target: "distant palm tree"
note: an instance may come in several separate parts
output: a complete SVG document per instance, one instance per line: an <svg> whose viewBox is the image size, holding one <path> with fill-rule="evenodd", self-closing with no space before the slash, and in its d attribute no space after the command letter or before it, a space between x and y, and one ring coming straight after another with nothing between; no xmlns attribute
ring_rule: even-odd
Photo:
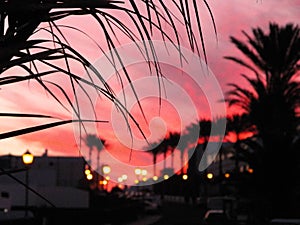
<svg viewBox="0 0 300 225"><path fill-rule="evenodd" d="M157 175L156 167L157 157L159 154L163 154L164 161L163 162L163 169L166 169L166 162L167 154L169 150L168 145L168 141L167 137L156 142L149 143L145 148L145 149L149 149L147 152L151 154L152 154L153 160L153 172L154 176Z"/></svg>
<svg viewBox="0 0 300 225"><path fill-rule="evenodd" d="M211 134L211 127L212 123L211 120L203 118L204 119L200 119L200 121L194 122L187 126L186 129L185 128L187 134L186 135L191 137L195 136L197 137L198 135L197 146L197 147L192 149L195 149L195 151L202 151L201 154L203 155L209 140L209 138ZM197 165L191 165L198 162L196 161L198 160L192 160L193 156L192 155L189 161L188 170L189 171L194 173L194 171L197 167ZM202 148L199 148L200 144L202 144ZM194 152L193 154L195 155L198 154Z"/></svg>
<svg viewBox="0 0 300 225"><path fill-rule="evenodd" d="M200 134L199 138L203 140L202 142L203 144L203 148L205 149L208 142L209 138L211 134L211 131L212 121L208 119L201 119L199 122L200 130Z"/></svg>
<svg viewBox="0 0 300 225"><path fill-rule="evenodd" d="M180 133L176 132L169 132L169 134L167 138L167 145L171 153L171 168L175 169L174 168L174 152L179 142L180 138Z"/></svg>
<svg viewBox="0 0 300 225"><path fill-rule="evenodd" d="M223 129L221 129L223 125L227 123L227 118L225 117L218 117L213 119L212 123L214 123L215 128L211 134L211 136L218 138L218 140L221 144L219 151L219 176L222 176L223 174L223 158L224 154L225 154L223 145L224 137L225 136L228 134L228 129L225 129L225 133L223 133Z"/></svg>
<svg viewBox="0 0 300 225"><path fill-rule="evenodd" d="M108 147L107 141L105 139L97 138L95 145L97 152L97 169L100 174L102 172L100 166L100 153L104 148Z"/></svg>
<svg viewBox="0 0 300 225"><path fill-rule="evenodd" d="M189 139L188 137L190 136L191 138L195 136L198 136L198 143L202 143L202 150L204 151L207 145L209 138L211 134L211 127L212 123L211 120L207 119L200 119L200 121L192 123L185 128L187 139Z"/></svg>
<svg viewBox="0 0 300 225"><path fill-rule="evenodd" d="M248 132L253 132L255 131L253 127L249 121L248 116L248 115L244 113L242 114L234 114L228 117L227 124L227 129L229 134L233 134L235 137L234 145L235 157L234 155L235 161L235 171L238 172L239 170L239 162L241 151L242 136L241 135Z"/></svg>
<svg viewBox="0 0 300 225"><path fill-rule="evenodd" d="M160 153L163 154L163 158L164 160L163 165L164 171L167 167L166 162L168 151L169 153L168 142L167 138L165 138L161 141L160 146Z"/></svg>
<svg viewBox="0 0 300 225"><path fill-rule="evenodd" d="M300 49L300 27L291 23L281 26L275 23L269 23L269 33L265 33L261 28L252 28L252 37L245 32L243 32L247 39L247 44L235 37L231 37L232 43L247 57L247 61L236 57L224 57L247 68L254 73L254 77L249 76L242 74L243 78L249 83L250 87L244 88L237 84L231 82L233 89L227 93L227 100L229 106L234 105L239 107L249 115L249 120L255 127L257 132L263 143L263 152L260 159L261 163L259 169L256 174L259 176L260 188L263 192L262 196L264 196L272 190L272 203L274 203L274 212L277 216L288 210L282 210L284 206L293 205L286 201L292 198L282 195L291 193L289 189L291 183L295 178L291 175L291 171L295 171L297 167L295 160L295 153L292 146L296 133L297 126L299 125L299 114L298 112L300 100L299 96L300 90L300 84L297 78L299 69L298 63L300 59L299 49Z"/></svg>
<svg viewBox="0 0 300 225"><path fill-rule="evenodd" d="M93 134L87 134L84 139L84 141L86 145L89 149L88 156L88 162L91 166L92 160L92 152L95 146L96 148L98 140L98 139L97 135Z"/></svg>
<svg viewBox="0 0 300 225"><path fill-rule="evenodd" d="M155 143L150 143L147 147L146 149L150 149L147 152L151 154L152 154L153 160L153 176L157 176L156 166L157 160L157 156L162 152L160 148L161 148L160 142L153 142Z"/></svg>
<svg viewBox="0 0 300 225"><path fill-rule="evenodd" d="M188 147L190 142L192 142L191 137L189 134L190 133L186 133L182 135L181 134L180 141L180 142L178 146L177 147L178 151L179 149L180 154L181 170L181 174L184 174L184 156L186 151Z"/></svg>

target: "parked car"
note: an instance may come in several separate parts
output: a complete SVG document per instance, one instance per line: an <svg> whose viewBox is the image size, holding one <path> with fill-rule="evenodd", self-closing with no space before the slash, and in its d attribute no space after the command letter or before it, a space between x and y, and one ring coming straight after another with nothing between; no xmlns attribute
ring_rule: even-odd
<svg viewBox="0 0 300 225"><path fill-rule="evenodd" d="M161 207L161 201L159 196L155 195L148 195L147 197L147 195L143 197L144 210L149 213L155 213L159 212L159 211Z"/></svg>
<svg viewBox="0 0 300 225"><path fill-rule="evenodd" d="M299 219L295 219L279 218L275 218L270 221L270 225L300 225L300 217Z"/></svg>
<svg viewBox="0 0 300 225"><path fill-rule="evenodd" d="M234 225L235 223L226 212L220 209L212 209L207 211L204 216L204 223L207 225Z"/></svg>

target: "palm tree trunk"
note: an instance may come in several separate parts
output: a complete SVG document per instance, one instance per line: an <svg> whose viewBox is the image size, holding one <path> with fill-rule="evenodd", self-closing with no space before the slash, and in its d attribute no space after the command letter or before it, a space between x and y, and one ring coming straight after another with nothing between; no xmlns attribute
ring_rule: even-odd
<svg viewBox="0 0 300 225"><path fill-rule="evenodd" d="M222 176L223 174L223 161L222 163L223 159L223 148L222 143L223 145L223 139L222 141L220 137L219 140L220 144L221 142L221 146L219 152L219 176Z"/></svg>
<svg viewBox="0 0 300 225"><path fill-rule="evenodd" d="M166 161L167 155L167 151L164 151L163 156L164 154L164 171L166 168Z"/></svg>
<svg viewBox="0 0 300 225"><path fill-rule="evenodd" d="M181 161L181 174L184 174L184 151L181 151L180 157Z"/></svg>
<svg viewBox="0 0 300 225"><path fill-rule="evenodd" d="M89 150L89 162L90 166L92 162L92 149L94 148L90 147Z"/></svg>
<svg viewBox="0 0 300 225"><path fill-rule="evenodd" d="M221 146L219 153L219 176L222 176L223 174L223 150Z"/></svg>
<svg viewBox="0 0 300 225"><path fill-rule="evenodd" d="M153 155L153 176L156 176L156 163L157 159L156 161L156 155Z"/></svg>
<svg viewBox="0 0 300 225"><path fill-rule="evenodd" d="M98 150L97 155L97 170L101 169L99 168L100 164L100 153Z"/></svg>
<svg viewBox="0 0 300 225"><path fill-rule="evenodd" d="M236 145L235 150L235 168L236 174L239 170L239 151L240 141L239 134L237 134L236 142L235 145Z"/></svg>
<svg viewBox="0 0 300 225"><path fill-rule="evenodd" d="M171 157L171 168L175 169L174 168L174 150L172 147L171 154L172 154Z"/></svg>
<svg viewBox="0 0 300 225"><path fill-rule="evenodd" d="M100 166L100 151L98 151L97 154L97 174L96 172L97 176L96 179L97 184L96 185L98 190L99 186L99 174L101 173ZM101 189L101 186L100 187Z"/></svg>
<svg viewBox="0 0 300 225"><path fill-rule="evenodd" d="M219 175L220 179L219 184L219 190L221 195L223 195L223 185L222 181L223 177L223 145L222 147L223 141L220 139L219 141L221 142L221 146L219 152Z"/></svg>

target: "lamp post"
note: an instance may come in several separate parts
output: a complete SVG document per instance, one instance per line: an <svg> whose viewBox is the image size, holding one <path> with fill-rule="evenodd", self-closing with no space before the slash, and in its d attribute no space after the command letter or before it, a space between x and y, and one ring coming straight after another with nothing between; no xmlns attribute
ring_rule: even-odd
<svg viewBox="0 0 300 225"><path fill-rule="evenodd" d="M26 183L25 192L25 217L29 216L28 215L28 193L29 177L29 168L32 163L33 163L34 157L29 151L28 149L22 156L22 160L26 168L25 179L25 185Z"/></svg>
<svg viewBox="0 0 300 225"><path fill-rule="evenodd" d="M107 187L103 189L106 189L107 192L108 188L108 184L110 179L110 177L108 176L111 171L111 167L108 165L103 165L102 167L102 171L104 175L104 179L106 180L103 181L103 185Z"/></svg>
<svg viewBox="0 0 300 225"><path fill-rule="evenodd" d="M139 193L140 189L139 187L140 185L140 177L142 173L142 169L138 168L137 167L134 171L135 175L136 175L136 179L135 183L137 184L137 190Z"/></svg>

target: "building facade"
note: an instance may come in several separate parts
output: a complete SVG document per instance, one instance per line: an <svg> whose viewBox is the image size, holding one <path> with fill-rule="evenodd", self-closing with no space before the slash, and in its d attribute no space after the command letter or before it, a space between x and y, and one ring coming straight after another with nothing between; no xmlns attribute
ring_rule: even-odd
<svg viewBox="0 0 300 225"><path fill-rule="evenodd" d="M0 156L0 165L2 172L0 176L0 189L2 193L8 194L12 207L22 207L25 203L25 197L26 187L22 184L26 184L26 173L28 173L28 186L35 191L28 190L28 206L45 207L49 206L49 203L39 196L40 195L48 200L57 207L77 208L88 207L89 203L89 198L88 191L82 188L85 178L84 174L85 162L84 158L80 157L56 157L48 156L46 149L45 152L42 156L35 156L33 162L27 171L26 170L22 160L22 156L18 156L10 155Z"/></svg>

